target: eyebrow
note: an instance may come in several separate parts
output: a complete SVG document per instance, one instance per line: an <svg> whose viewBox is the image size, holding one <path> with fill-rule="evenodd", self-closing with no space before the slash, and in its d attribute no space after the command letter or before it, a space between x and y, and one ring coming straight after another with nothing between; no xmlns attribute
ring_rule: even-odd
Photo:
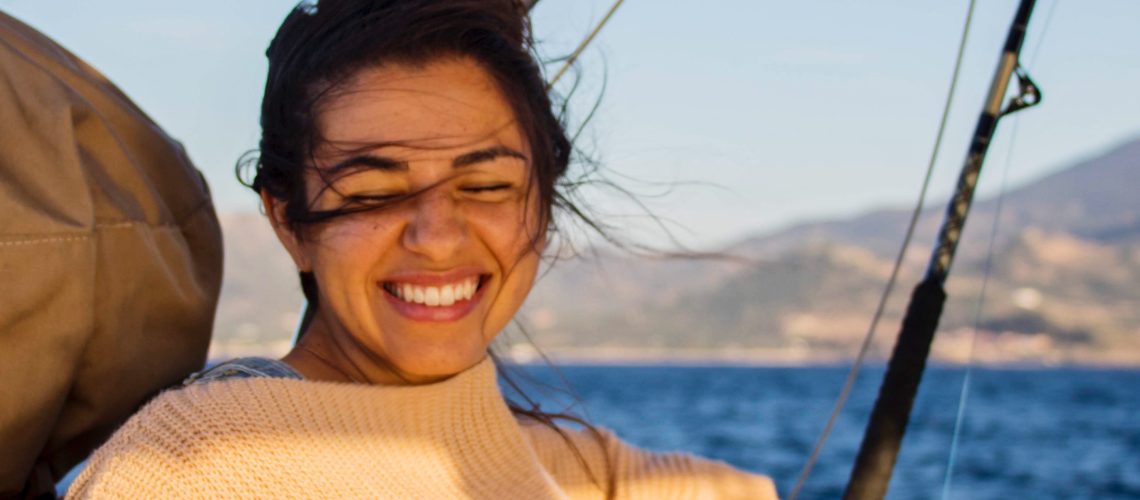
<svg viewBox="0 0 1140 500"><path fill-rule="evenodd" d="M463 154L455 158L452 162L453 168L460 168L483 162L490 161L499 157L510 157L524 160L528 159L520 152L505 146L495 146L489 148L478 150Z"/></svg>
<svg viewBox="0 0 1140 500"><path fill-rule="evenodd" d="M406 171L409 169L407 161L397 161L390 158L369 154L363 154L351 157L332 166L327 169L327 173L331 175L335 175L347 170L362 170L368 168L386 171Z"/></svg>
<svg viewBox="0 0 1140 500"><path fill-rule="evenodd" d="M369 168L386 171L393 171L406 172L409 168L408 162L395 160L387 157L371 154L364 154L351 157L328 168L328 173L334 175L343 171L352 169ZM457 169L492 160L501 157L511 157L526 161L527 157L520 152L505 146L494 146L488 148L472 151L455 157L452 161L452 167Z"/></svg>

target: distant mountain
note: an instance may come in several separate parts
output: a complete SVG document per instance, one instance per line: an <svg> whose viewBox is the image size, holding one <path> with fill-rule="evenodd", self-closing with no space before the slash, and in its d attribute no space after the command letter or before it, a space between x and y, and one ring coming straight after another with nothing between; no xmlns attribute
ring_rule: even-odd
<svg viewBox="0 0 1140 500"><path fill-rule="evenodd" d="M1060 232L1099 242L1136 241L1140 236L1140 138L1119 146L1104 154L1084 161L1006 193L1003 205L1001 227L1007 229L1033 227L1050 232ZM744 239L732 248L750 254L779 252L813 242L836 242L863 247L882 255L894 255L902 239L910 214L910 209L881 209L848 219L801 224L787 229ZM975 201L962 242L988 241L990 228L998 207L998 199L993 198ZM932 242L944 215L945 202L929 202L930 207L922 213L914 241ZM1016 237L1016 230L1005 232L1007 238Z"/></svg>
<svg viewBox="0 0 1140 500"><path fill-rule="evenodd" d="M1006 199L1009 210L1003 210L1015 226L1036 227L1048 232L1064 232L1083 239L1104 243L1136 241L1140 236L1140 140L1134 140L1098 157L1090 159L1010 193ZM981 207L985 213L993 214L995 201L989 201Z"/></svg>
<svg viewBox="0 0 1140 500"><path fill-rule="evenodd" d="M850 219L810 223L742 239L727 250L744 261L650 259L602 252L595 258L564 261L545 271L520 315L520 323L536 344L555 353L607 350L669 352L680 350L729 353L764 353L764 359L833 359L849 356L864 334L910 216L907 210L876 210ZM1140 362L1140 151L1140 139L1006 193L1002 210L1001 235L995 245L981 314L977 304L985 276L990 227L997 210L997 199L979 200L974 207L949 285L950 295L934 355L946 361L965 359L977 317L983 330L974 356L994 362L1041 361ZM291 264L261 216L228 214L221 219L226 232L227 272L217 324L218 349L258 348L275 341L281 350L295 322L300 296ZM877 354L887 353L911 288L923 271L943 210L935 207L924 212L896 294L891 298L875 345ZM523 337L509 332L505 344L529 353Z"/></svg>

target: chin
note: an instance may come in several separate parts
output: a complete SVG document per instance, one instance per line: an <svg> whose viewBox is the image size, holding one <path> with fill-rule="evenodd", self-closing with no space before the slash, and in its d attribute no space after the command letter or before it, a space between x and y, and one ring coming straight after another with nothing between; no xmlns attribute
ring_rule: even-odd
<svg viewBox="0 0 1140 500"><path fill-rule="evenodd" d="M487 353L486 345L480 342L475 345L465 342L459 344L448 342L449 343L414 346L406 346L393 352L388 353L387 359L402 376L414 382L445 378L466 370L477 364L486 357Z"/></svg>

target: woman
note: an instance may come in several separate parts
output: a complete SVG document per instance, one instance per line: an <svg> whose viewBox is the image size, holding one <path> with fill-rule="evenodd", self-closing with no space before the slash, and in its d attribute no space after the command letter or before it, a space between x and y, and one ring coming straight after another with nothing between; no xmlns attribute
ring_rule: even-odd
<svg viewBox="0 0 1140 500"><path fill-rule="evenodd" d="M315 6L301 4L284 22L268 51L270 66L262 113L263 134L252 188L258 191L273 227L298 268L310 306L297 346L281 360L248 359L230 362L191 379L187 387L165 393L132 418L92 459L69 493L75 496L542 498L775 498L771 481L696 457L640 451L593 427L557 427L550 415L509 406L499 391L488 346L518 310L530 290L552 226L553 208L568 205L555 186L567 168L571 147L552 109L539 69L529 52L525 8L511 0L382 1L324 0Z"/></svg>

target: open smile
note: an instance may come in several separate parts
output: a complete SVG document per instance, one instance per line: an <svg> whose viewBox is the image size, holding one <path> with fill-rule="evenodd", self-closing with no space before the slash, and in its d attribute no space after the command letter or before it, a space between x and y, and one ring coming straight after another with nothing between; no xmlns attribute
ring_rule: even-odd
<svg viewBox="0 0 1140 500"><path fill-rule="evenodd" d="M382 286L387 293L405 302L424 305L430 307L444 307L451 306L457 302L468 301L472 299L485 280L483 275L471 276L457 282L428 286L406 282L391 281L383 282Z"/></svg>
<svg viewBox="0 0 1140 500"><path fill-rule="evenodd" d="M452 280L448 282L425 283L421 280L405 280L399 279L381 282L381 287L388 302L399 314L414 321L437 322L455 321L465 316L473 310L481 299L486 285L491 280L491 275L478 274Z"/></svg>

